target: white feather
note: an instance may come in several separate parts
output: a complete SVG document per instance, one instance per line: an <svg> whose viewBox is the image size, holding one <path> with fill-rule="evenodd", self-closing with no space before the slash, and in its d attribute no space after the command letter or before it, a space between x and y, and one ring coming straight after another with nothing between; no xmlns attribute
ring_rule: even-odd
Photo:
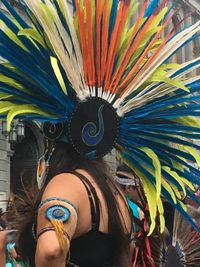
<svg viewBox="0 0 200 267"><path fill-rule="evenodd" d="M83 90L87 90L84 80L84 76L82 58L78 41L78 38L74 36L76 36L74 27L72 22L73 20L68 4L64 4L65 8L65 12L67 23L69 27L72 38L69 35L65 29L59 17L55 7L50 0L45 1L46 5L39 0L24 0L37 18L46 33L53 48L73 88L76 92L78 96L82 98L84 94ZM73 46L76 49L74 54ZM63 0L59 0L63 2Z"/></svg>
<svg viewBox="0 0 200 267"><path fill-rule="evenodd" d="M200 30L200 22L197 22L196 24L186 29L180 33L178 34L167 43L163 49L162 49L157 57L147 69L143 71L138 80L129 84L128 89L123 95L121 98L121 102L122 101L134 91L135 91L147 80L148 80L155 70L161 65L162 65L165 60L175 51L191 37Z"/></svg>
<svg viewBox="0 0 200 267"><path fill-rule="evenodd" d="M161 87L163 87L163 84L159 85L159 83L155 83L152 84L147 87L140 92L133 98L126 103L126 105L124 101L128 95L139 88L153 73L169 56L171 54L187 40L200 30L200 22L199 22L194 25L183 31L186 33L181 32L184 37L183 39L180 33L172 39L160 53L158 58L156 58L154 62L152 62L151 66L145 71L144 71L140 77L139 81L134 82L124 95L121 97L120 106L120 113L125 113L137 107L146 104L148 100L149 102L148 96L149 94L152 95L151 99L155 99L155 95L154 92L156 93L157 97L163 96L163 92L165 92L165 94L169 93L169 92L161 90ZM190 72L191 69L193 70L197 68L197 66L195 67L194 65L194 67L189 70L185 70L184 74L180 74L178 77L186 74ZM182 65L182 67L184 67L199 59L195 59ZM169 77L174 74L177 70L177 69L168 73L168 77ZM155 87L152 91L148 92L148 94L146 92L150 90L152 87ZM173 91L177 89L178 88L173 87ZM124 103L124 106L122 106L122 103ZM175 41L175 45L174 43L173 41ZM158 86L154 86L158 84ZM158 95L157 93L156 91L158 91ZM177 78L176 76L174 79Z"/></svg>

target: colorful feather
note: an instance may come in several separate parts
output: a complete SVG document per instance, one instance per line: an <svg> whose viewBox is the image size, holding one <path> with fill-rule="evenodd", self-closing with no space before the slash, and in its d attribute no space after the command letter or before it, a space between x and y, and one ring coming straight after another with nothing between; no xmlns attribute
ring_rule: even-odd
<svg viewBox="0 0 200 267"><path fill-rule="evenodd" d="M120 117L119 130L115 147L125 162L135 170L140 178L148 200L151 222L150 233L153 231L158 214L162 232L164 228L163 211L161 200L161 194L198 230L200 230L187 213L181 197L187 195L197 202L193 191L195 185L200 185L199 177L200 173L198 166L200 162L199 154L200 148L195 141L200 139L200 134L198 118L200 114L200 76L193 76L194 72L200 65L200 57L180 65L169 63L170 58L182 48L200 36L200 22L191 25L176 34L173 27L167 36L163 37L164 30L168 27L173 14L174 3L170 6L169 1L163 0L142 1L142 5L137 21L133 22L132 17L138 6L135 1L125 0L72 0L73 11L66 0L25 0L22 6L30 22L25 22L7 0L1 0L11 14L7 15L0 11L0 55L4 61L0 65L0 116L8 119L8 129L13 118L36 119L43 121L59 122L68 121L80 101L84 101L90 96L103 98L113 106Z"/></svg>

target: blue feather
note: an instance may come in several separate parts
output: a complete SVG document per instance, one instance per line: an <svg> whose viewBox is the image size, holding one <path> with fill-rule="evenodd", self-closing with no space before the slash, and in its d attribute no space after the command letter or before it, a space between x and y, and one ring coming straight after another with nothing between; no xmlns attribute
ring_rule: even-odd
<svg viewBox="0 0 200 267"><path fill-rule="evenodd" d="M195 229L199 232L200 232L200 229L195 223L192 219L183 209L179 203L175 204L174 203L169 193L163 188L162 191L163 196L169 201L171 205L177 209L182 215L194 228Z"/></svg>
<svg viewBox="0 0 200 267"><path fill-rule="evenodd" d="M115 25L117 13L119 1L117 0L113 0L113 4L112 5L110 17L109 30L109 41L110 39Z"/></svg>
<svg viewBox="0 0 200 267"><path fill-rule="evenodd" d="M1 82L0 83L0 92L8 93L20 98L24 103L34 104L41 108L45 109L45 110L54 114L62 114L63 112L63 110L60 110L53 105L49 105L48 102L44 102L44 99L41 101L35 97L21 91L20 91L13 87L7 85Z"/></svg>
<svg viewBox="0 0 200 267"><path fill-rule="evenodd" d="M134 146L148 147L154 150L155 151L157 151L156 154L163 151L166 151L167 154L170 154L170 156L176 155L191 161L195 163L195 159L189 154L185 152L175 148L171 147L165 143L158 142L154 140L149 141L141 137L135 136L131 139L129 134L127 133L121 133L121 137L123 141L124 145L129 146L136 145Z"/></svg>
<svg viewBox="0 0 200 267"><path fill-rule="evenodd" d="M185 146L189 146L194 147L194 148L199 150L200 152L200 146L191 142L192 141L187 141L183 139L178 136L178 137L167 135L163 135L165 134L157 132L153 132L149 130L143 130L137 131L139 130L134 130L133 132L135 135L145 137L151 141L153 139L161 140L170 142L183 145ZM200 140L200 135L199 133L195 138ZM192 134L190 137L194 139Z"/></svg>
<svg viewBox="0 0 200 267"><path fill-rule="evenodd" d="M144 17L149 17L154 13L158 6L159 2L159 0L152 0L148 6L145 12Z"/></svg>
<svg viewBox="0 0 200 267"><path fill-rule="evenodd" d="M162 152L161 150L158 154L157 151L155 152L159 155L158 156L162 158L162 160L168 162L168 166L172 166L173 168L171 160L175 161L175 162L179 163L191 172L198 176L199 176L199 170L195 168L191 165L190 165L184 160L183 160L179 157L175 155L171 154L168 157L168 153Z"/></svg>
<svg viewBox="0 0 200 267"><path fill-rule="evenodd" d="M30 76L32 70L33 72L32 78L33 77L38 73L38 76L44 76L44 73L49 76L47 78L48 82L52 81L52 83L55 83L56 79L55 75L50 65L50 58L44 60L39 56L33 57L27 52L20 47L18 46L10 39L8 37L3 31L0 31L0 36L1 40L5 42L5 46L1 45L0 54L2 57L10 61L11 63L19 68L29 76ZM48 72L44 71L42 72L40 67L39 69L37 62L33 62L36 57L37 61L45 63L46 61L45 68L50 70ZM60 101L65 98L65 96L62 90L56 90L58 97L60 93ZM48 64L49 64L48 68L46 68L47 62L49 62ZM45 87L48 88L47 84ZM54 79L54 82L51 80ZM20 61L18 60L16 59L20 59Z"/></svg>
<svg viewBox="0 0 200 267"><path fill-rule="evenodd" d="M75 0L72 0L73 9L74 13L76 11L76 7Z"/></svg>
<svg viewBox="0 0 200 267"><path fill-rule="evenodd" d="M34 65L39 65L45 67L43 68L48 68L47 62L48 62L46 57L45 56L44 49L39 45L38 45L41 49L42 50L37 49L27 38L23 36L19 36L20 41L25 45L30 52L31 50L31 54L26 51L20 47L15 43L6 35L5 35L3 31L1 29L0 33L1 43L7 48L5 49L10 49L10 53L13 53L16 57L16 52L19 51L20 56L21 54L21 59L27 59L27 65L30 61L30 65L32 65L33 66L33 62L35 62L35 64Z"/></svg>
<svg viewBox="0 0 200 267"><path fill-rule="evenodd" d="M185 169L184 172L184 173L179 173L179 172L177 169L177 173L181 174L179 175L181 176L188 180L190 182L194 185L200 186L200 178L199 180L200 173L199 169L195 169L194 167L190 165L190 168ZM187 186L188 190L190 189Z"/></svg>
<svg viewBox="0 0 200 267"><path fill-rule="evenodd" d="M200 34L193 34L195 35L190 38L179 47L170 55L169 56L165 61L166 62L175 54L182 48L184 47L191 42L196 39L200 37ZM175 37L174 35L173 38Z"/></svg>
<svg viewBox="0 0 200 267"><path fill-rule="evenodd" d="M164 97L157 100L153 102L151 102L142 107L139 108L133 111L129 112L127 116L131 118L129 119L136 119L148 117L148 115L155 112L155 111L159 111L159 109L162 109L173 105L182 104L185 102L199 101L200 97L199 95L200 94L191 96L184 92L185 93L183 93L179 91L176 95L164 98ZM193 94L199 91L200 89L198 88L195 89L194 86L192 90L191 88L191 94ZM189 97L184 97L187 96Z"/></svg>
<svg viewBox="0 0 200 267"><path fill-rule="evenodd" d="M187 194L200 208L200 200L192 193L187 189L186 188Z"/></svg>
<svg viewBox="0 0 200 267"><path fill-rule="evenodd" d="M21 41L32 53L32 57L35 56L35 59L38 59L43 56L40 50L37 49L32 43L29 39L23 36L18 36L18 37ZM11 30L12 31L17 35L19 31L19 28L5 15L0 11L0 17L6 24ZM42 49L41 45L39 43L38 46ZM26 24L26 28L29 28L28 24L27 26ZM1 40L3 40L2 37ZM5 44L7 44L6 41ZM14 45L16 45L15 43Z"/></svg>
<svg viewBox="0 0 200 267"><path fill-rule="evenodd" d="M171 134L177 134L190 132L190 136L193 132L196 133L200 133L200 129L199 128L185 125L174 123L167 121L157 121L153 120L152 122L150 119L148 123L144 122L138 120L137 122L132 122L130 118L126 118L125 120L121 120L120 123L120 129L124 132L126 132L128 128L128 132L131 134L132 134L134 130L154 131Z"/></svg>
<svg viewBox="0 0 200 267"><path fill-rule="evenodd" d="M128 151L131 151L134 156L134 160L135 159L140 163L144 162L143 163L143 166L146 166L152 169L153 170L154 168L152 162L152 160L143 152L136 148L135 147L133 151L132 152L129 146ZM166 179L173 184L178 188L181 189L181 188L178 182L169 174L164 170L162 170L162 175L166 178L164 179L168 178ZM151 184L155 185L155 179L150 181L153 183ZM138 157L135 156L138 155ZM171 167L170 165L169 167Z"/></svg>
<svg viewBox="0 0 200 267"><path fill-rule="evenodd" d="M0 20L2 20L10 30L16 34L18 33L19 29L2 11L0 11Z"/></svg>
<svg viewBox="0 0 200 267"><path fill-rule="evenodd" d="M29 68L24 64L20 62L11 56L11 54L9 53L4 52L4 54L2 54L7 56L5 58L7 59L15 66L19 69L25 74L39 84L46 94L50 95L53 98L57 99L58 102L64 106L66 105L66 97L60 88L60 90L58 90L53 83L52 85L49 80L44 79L43 75L42 75L41 71L37 70L37 71L33 69ZM1 48L0 50L3 52Z"/></svg>
<svg viewBox="0 0 200 267"><path fill-rule="evenodd" d="M19 72L15 73L13 70L8 68L2 64L0 64L0 72L5 75L16 80L19 84L23 84L24 87L29 91L30 95L36 98L41 101L48 103L49 105L53 105L55 107L59 107L59 110L65 111L66 107L71 106L71 102L72 104L73 102L70 97L71 96L65 98L66 101L64 109L62 104L61 106L58 101L47 94L39 84L32 80L22 74L21 73L21 77Z"/></svg>
<svg viewBox="0 0 200 267"><path fill-rule="evenodd" d="M176 94L172 96L170 93L167 97L167 95L164 96L154 100L146 104L145 106L141 107L140 108L140 109L145 108L150 105L158 102L164 100L164 101L170 99L168 98L175 99L178 95L181 96L187 96L192 95L192 93L200 91L200 82L199 84L200 79L197 79L197 80L187 84L187 88L191 89L190 90L190 93L182 90L183 89L180 89L176 90ZM151 91L152 90L159 86L160 85L165 83L159 83L154 86L153 86L145 93L150 93ZM136 110L138 110L137 108Z"/></svg>
<svg viewBox="0 0 200 267"><path fill-rule="evenodd" d="M29 26L22 18L9 3L9 1L7 0L1 0L2 4L3 3L10 13L18 22L23 28L29 28Z"/></svg>
<svg viewBox="0 0 200 267"><path fill-rule="evenodd" d="M191 218L183 209L179 203L175 204L172 199L170 195L167 190L163 187L162 186L161 191L164 197L172 204L170 205L174 206L184 217L196 230L200 232L200 230L196 224L195 224ZM155 180L153 176L144 168L139 163L135 158L131 157L130 153L125 151L120 152L122 153L123 157L131 163L140 171L145 174L145 176L149 178L152 184L155 186ZM164 170L163 173L167 179L171 182L176 186L181 189L179 184L167 173ZM192 194L190 191L189 194Z"/></svg>
<svg viewBox="0 0 200 267"><path fill-rule="evenodd" d="M184 178L193 184L198 185L200 185L200 179L198 178L200 174L200 171L197 169L195 169L195 173L196 172L199 174L197 175L196 176L191 174L192 168L191 169L189 173L188 171L184 169L184 171L181 171L176 168L173 166L169 164L167 166L171 168L172 170L173 171L174 171L180 176Z"/></svg>
<svg viewBox="0 0 200 267"><path fill-rule="evenodd" d="M62 11L61 11L59 6L57 2L57 0L54 0L54 3L57 10L58 15L65 29L70 37L71 39L71 35L67 24L66 20L63 15ZM72 43L73 45L73 42Z"/></svg>
<svg viewBox="0 0 200 267"><path fill-rule="evenodd" d="M148 170L141 165L139 160L135 160L135 157L131 156L129 152L125 150L124 150L122 151L121 152L121 153L125 159L129 161L132 164L147 177L148 177L148 178L151 182L151 183L155 185L155 177L149 172L148 171Z"/></svg>
<svg viewBox="0 0 200 267"><path fill-rule="evenodd" d="M200 95L188 96L188 98L186 97L181 97L179 94L176 98L176 96L167 98L166 96L166 102L164 99L160 100L150 103L145 106L135 110L127 116L131 116L130 120L131 119L135 119L144 118L156 112L160 109L166 108L173 105L181 104L190 102L195 101L199 101L200 99Z"/></svg>
<svg viewBox="0 0 200 267"><path fill-rule="evenodd" d="M171 76L171 78L175 77L179 75L189 69L199 64L200 64L200 60L196 60L196 61L191 63L187 66L184 67L180 69Z"/></svg>

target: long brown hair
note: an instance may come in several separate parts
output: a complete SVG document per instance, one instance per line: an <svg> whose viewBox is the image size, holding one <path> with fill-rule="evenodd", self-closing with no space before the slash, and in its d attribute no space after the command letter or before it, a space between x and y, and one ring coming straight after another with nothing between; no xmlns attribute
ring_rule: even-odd
<svg viewBox="0 0 200 267"><path fill-rule="evenodd" d="M110 234L112 234L114 240L114 244L116 244L114 257L115 261L115 266L124 267L128 267L131 265L130 246L130 239L124 229L124 223L121 218L120 212L118 208L118 204L116 200L115 193L116 189L120 194L119 190L113 181L112 177L108 170L107 165L102 159L85 159L77 156L77 154L74 150L69 144L62 142L57 142L55 149L50 161L48 176L42 191L40 193L34 206L37 207L40 201L42 193L49 181L56 175L63 173L72 172L78 169L83 169L89 173L93 178L101 190L106 202L108 210L108 230ZM27 242L26 238L23 233L25 230L21 229L21 233L19 239L19 245L21 253L26 254L30 254L30 251L27 251ZM27 221L26 226L22 227L26 229L31 227L30 218L28 223Z"/></svg>

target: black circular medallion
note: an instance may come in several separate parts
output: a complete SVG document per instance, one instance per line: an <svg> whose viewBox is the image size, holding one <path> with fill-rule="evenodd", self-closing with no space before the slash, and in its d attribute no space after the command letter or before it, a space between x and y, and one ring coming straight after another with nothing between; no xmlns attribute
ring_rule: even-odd
<svg viewBox="0 0 200 267"><path fill-rule="evenodd" d="M101 157L108 153L112 149L116 139L118 133L119 123L119 118L114 108L106 101L100 98L89 98L84 102L80 103L71 118L71 120L68 125L68 131L69 139L76 151L82 156L90 158L94 158Z"/></svg>
<svg viewBox="0 0 200 267"><path fill-rule="evenodd" d="M52 141L59 139L63 133L64 127L63 123L56 123L56 124L48 122L45 122L43 126L43 132L46 138L47 138Z"/></svg>

